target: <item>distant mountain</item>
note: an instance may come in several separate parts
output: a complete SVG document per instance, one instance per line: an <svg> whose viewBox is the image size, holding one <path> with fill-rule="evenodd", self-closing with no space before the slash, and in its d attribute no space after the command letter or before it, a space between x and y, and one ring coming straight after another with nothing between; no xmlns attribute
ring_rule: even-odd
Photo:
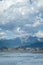
<svg viewBox="0 0 43 65"><path fill-rule="evenodd" d="M14 38L16 39L11 39L5 40L1 39L0 42L0 47L9 47L7 48L11 47L10 48L14 47L14 48L21 45L21 40L18 38Z"/></svg>
<svg viewBox="0 0 43 65"><path fill-rule="evenodd" d="M26 41L23 42L23 44L25 47L34 47L35 48L35 47L40 47L40 48L43 48L43 38L32 37L32 36L29 36ZM26 41L27 41L27 42Z"/></svg>
<svg viewBox="0 0 43 65"><path fill-rule="evenodd" d="M37 41L39 42L28 45L25 45L25 48L29 47L30 49L30 47L33 48L43 48L43 42L41 42Z"/></svg>
<svg viewBox="0 0 43 65"><path fill-rule="evenodd" d="M11 48L15 48L21 46L26 47L24 48L29 47L43 47L43 38L39 38L31 36L30 36L23 38L22 36L20 39L20 37L12 39L7 39L9 40L5 39L6 40L1 39L0 42L0 48L3 47Z"/></svg>

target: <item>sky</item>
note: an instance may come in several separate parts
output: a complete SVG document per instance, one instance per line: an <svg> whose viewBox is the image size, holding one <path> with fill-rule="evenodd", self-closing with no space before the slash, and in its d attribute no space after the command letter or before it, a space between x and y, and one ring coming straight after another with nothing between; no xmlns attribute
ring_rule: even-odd
<svg viewBox="0 0 43 65"><path fill-rule="evenodd" d="M43 38L43 0L0 0L0 39L10 39L18 37L23 37L28 36L32 35L30 36L35 36L39 38Z"/></svg>

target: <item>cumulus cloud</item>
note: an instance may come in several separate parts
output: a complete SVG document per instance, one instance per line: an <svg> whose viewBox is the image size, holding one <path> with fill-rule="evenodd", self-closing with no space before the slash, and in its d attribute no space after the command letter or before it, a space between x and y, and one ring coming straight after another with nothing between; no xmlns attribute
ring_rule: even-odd
<svg viewBox="0 0 43 65"><path fill-rule="evenodd" d="M0 32L0 35L5 35L5 32Z"/></svg>
<svg viewBox="0 0 43 65"><path fill-rule="evenodd" d="M6 33L4 32L0 32L0 39L7 39Z"/></svg>
<svg viewBox="0 0 43 65"><path fill-rule="evenodd" d="M29 27L36 27L40 25L41 24L43 24L43 23L42 23L38 21L37 21L32 24L27 24L24 26Z"/></svg>
<svg viewBox="0 0 43 65"><path fill-rule="evenodd" d="M43 25L43 0L4 0L0 1L0 36L2 33L1 34L2 31L6 33L6 37L9 38L18 37L20 36L31 35L29 34L33 35L37 32L39 32L38 29L41 31L42 31ZM36 36L40 36L42 35L37 35L36 33ZM37 29L37 27L38 27L38 28ZM3 36L3 38L4 38L4 37Z"/></svg>
<svg viewBox="0 0 43 65"><path fill-rule="evenodd" d="M18 37L23 37L24 35L24 37L30 34L25 32L27 31L22 30L19 26L18 29L17 27L14 31L13 29L13 34L17 36Z"/></svg>
<svg viewBox="0 0 43 65"><path fill-rule="evenodd" d="M39 7L43 6L43 0L38 0L38 5Z"/></svg>
<svg viewBox="0 0 43 65"><path fill-rule="evenodd" d="M43 32L41 31L37 31L39 32L35 33L35 37L36 36L39 38L43 38Z"/></svg>
<svg viewBox="0 0 43 65"><path fill-rule="evenodd" d="M6 0L3 0L0 5L0 13L1 11L0 17L0 21L1 19L0 23L4 24L9 22L14 19L15 21L15 17L17 20L18 16L19 16L19 17L23 15L25 15L24 18L26 15L27 14L35 10L34 8L36 7L32 6L31 6L28 1L29 0L8 0L10 1ZM27 5L28 3L29 5Z"/></svg>

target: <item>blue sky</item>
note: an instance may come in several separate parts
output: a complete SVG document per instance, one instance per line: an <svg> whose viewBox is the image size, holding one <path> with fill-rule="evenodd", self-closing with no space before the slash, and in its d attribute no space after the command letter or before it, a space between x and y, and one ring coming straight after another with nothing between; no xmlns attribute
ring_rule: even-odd
<svg viewBox="0 0 43 65"><path fill-rule="evenodd" d="M34 36L41 38L43 37L43 0L0 0L0 39L9 39L18 37L22 37L23 35L23 37L27 36L31 36L29 35Z"/></svg>

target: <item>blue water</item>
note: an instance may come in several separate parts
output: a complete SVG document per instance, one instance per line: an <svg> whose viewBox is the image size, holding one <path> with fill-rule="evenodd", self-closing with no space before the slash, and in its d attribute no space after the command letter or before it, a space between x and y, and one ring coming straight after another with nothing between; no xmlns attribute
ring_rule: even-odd
<svg viewBox="0 0 43 65"><path fill-rule="evenodd" d="M4 53L0 53L0 65L43 65L43 54L38 54L26 53L6 53L2 52Z"/></svg>

